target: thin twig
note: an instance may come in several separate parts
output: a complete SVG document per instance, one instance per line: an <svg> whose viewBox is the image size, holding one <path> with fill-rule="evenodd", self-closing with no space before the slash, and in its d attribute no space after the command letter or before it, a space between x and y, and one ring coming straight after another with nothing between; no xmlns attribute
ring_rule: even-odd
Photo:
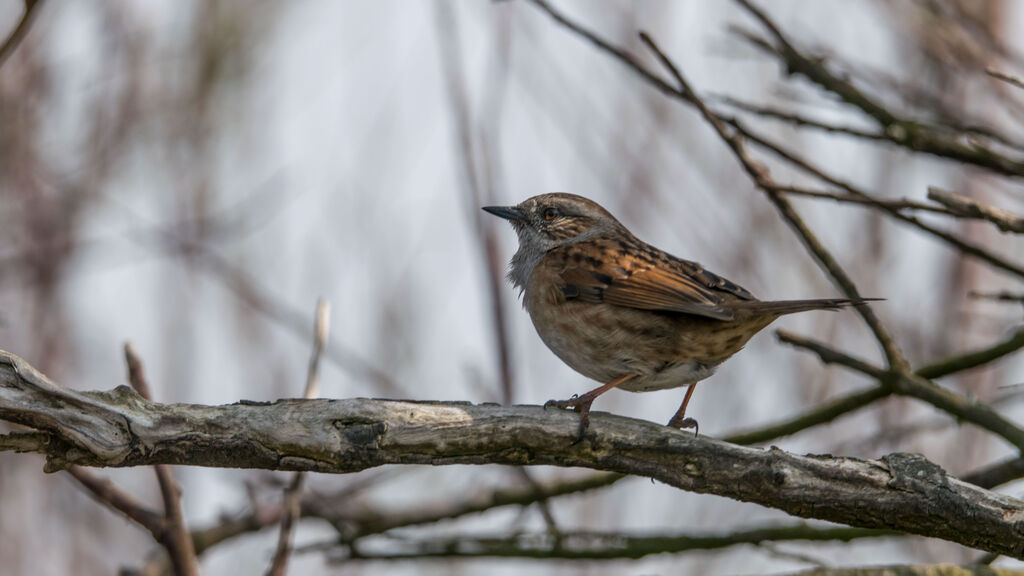
<svg viewBox="0 0 1024 576"><path fill-rule="evenodd" d="M127 376L129 383L132 387L139 395L148 400L152 400L153 396L147 382L141 362L131 342L126 342L123 347L128 372Z"/></svg>
<svg viewBox="0 0 1024 576"><path fill-rule="evenodd" d="M738 433L723 437L725 441L743 445L759 444L772 441L780 437L792 435L796 433L831 421L869 405L890 395L892 391L886 388L878 386L874 386L869 389L836 399L826 404L799 415L785 422L768 426L761 429Z"/></svg>
<svg viewBox="0 0 1024 576"><path fill-rule="evenodd" d="M536 504L547 527L549 533L557 538L561 533L550 506L549 498L543 498L536 501ZM522 479L531 487L535 490L540 491L541 485L532 476L525 467L518 467L517 470Z"/></svg>
<svg viewBox="0 0 1024 576"><path fill-rule="evenodd" d="M308 318L305 313L287 303L272 296L259 281L231 262L202 244L168 234L165 239L173 248L194 257L194 262L200 265L200 270L216 278L237 297L256 311L275 323L287 328L296 334L307 334ZM323 351L323 357L354 376L368 380L374 385L377 393L395 392L401 390L388 374L359 355L355 351L332 340Z"/></svg>
<svg viewBox="0 0 1024 576"><path fill-rule="evenodd" d="M817 568L796 572L776 573L776 576L1024 576L1024 571L1000 568L991 568L987 566L974 564L962 565L945 563L937 564L903 565L896 564Z"/></svg>
<svg viewBox="0 0 1024 576"><path fill-rule="evenodd" d="M977 141L965 143L954 135L943 134L915 121L900 117L830 70L823 59L809 57L800 52L768 15L748 0L735 0L746 10L758 20L774 40L774 44L745 34L746 39L753 41L754 45L778 57L785 64L788 73L802 75L823 89L837 96L844 102L859 109L877 122L883 134L889 142L907 149L982 167L1000 174L1017 177L1024 176L1024 161L1005 156Z"/></svg>
<svg viewBox="0 0 1024 576"><path fill-rule="evenodd" d="M844 190L854 195L873 200L875 204L896 219L911 225L944 241L965 254L979 259L995 267L1020 277L1024 278L1024 267L994 254L985 248L962 239L951 233L939 229L922 221L915 217L887 207L872 195L846 181L830 175L780 145L765 138L752 131L733 119L726 121L742 134L746 139L771 152L795 166L826 183Z"/></svg>
<svg viewBox="0 0 1024 576"><path fill-rule="evenodd" d="M165 519L163 515L149 508L130 495L122 491L108 479L102 479L80 466L72 466L67 469L68 474L76 480L80 486L84 487L97 501L118 512L149 531L158 542L163 538Z"/></svg>
<svg viewBox="0 0 1024 576"><path fill-rule="evenodd" d="M928 187L928 198L944 206L951 211L969 217L987 220L997 226L1002 232L1024 233L1024 217L990 206L982 204L968 197L939 189L935 187Z"/></svg>
<svg viewBox="0 0 1024 576"><path fill-rule="evenodd" d="M1018 456L1014 456L981 469L976 470L961 477L963 481L971 483L983 488L991 489L1011 481L1024 477L1024 457Z"/></svg>
<svg viewBox="0 0 1024 576"><path fill-rule="evenodd" d="M1007 339L992 346L982 349L965 353L921 367L915 371L920 376L930 379L934 379L985 365L1024 348L1024 329L1018 329Z"/></svg>
<svg viewBox="0 0 1024 576"><path fill-rule="evenodd" d="M301 515L301 497L304 481L304 471L295 473L283 496L281 525L276 549L270 566L267 572L268 576L284 576L287 571L287 563L293 547L292 541L294 529ZM303 398L312 400L318 396L318 377L320 358L328 340L330 328L330 303L321 298L317 303L315 317L313 347L308 369Z"/></svg>
<svg viewBox="0 0 1024 576"><path fill-rule="evenodd" d="M459 30L450 3L436 3L436 15L441 32L438 36L442 58L441 62L452 114L454 118L459 148L459 167L463 180L464 197L472 223L487 283L495 350L498 366L500 399L504 403L512 403L514 388L509 331L503 295L505 263L501 260L495 222L485 221L480 208L493 201L494 183L492 173L487 168L489 159L484 143L474 141L470 105L463 67Z"/></svg>
<svg viewBox="0 0 1024 576"><path fill-rule="evenodd" d="M990 407L972 398L967 398L939 386L917 374L896 370L884 371L880 369L832 348L823 343L785 331L780 330L776 332L781 342L814 352L823 362L839 364L877 379L880 386L891 390L896 394L913 397L928 403L958 419L972 423L1003 438L1020 450L1024 451L1024 429L997 413Z"/></svg>
<svg viewBox="0 0 1024 576"><path fill-rule="evenodd" d="M989 67L985 72L989 76L1003 81L1017 88L1024 89L1024 82L1018 77L1001 72L993 68Z"/></svg>
<svg viewBox="0 0 1024 576"><path fill-rule="evenodd" d="M725 96L717 100L730 107L758 116L782 121L797 127L808 127L835 134L842 134L868 140L887 141L886 135L849 126L837 125L809 118L798 113L769 106L754 105L732 97Z"/></svg>
<svg viewBox="0 0 1024 576"><path fill-rule="evenodd" d="M162 535L156 539L166 548L174 573L178 576L193 576L198 574L195 548L184 517L181 504L181 491L169 466L164 464L156 464L154 470L159 485L164 506L164 517ZM152 400L151 389L146 378L141 361L130 342L124 344L125 357L128 370L128 379L131 386L146 400Z"/></svg>
<svg viewBox="0 0 1024 576"><path fill-rule="evenodd" d="M832 200L842 203L847 203L889 208L896 210L910 210L930 212L958 218L968 218L968 216L951 211L945 208L904 198L894 200L874 198L867 198L848 193L813 189L789 185L777 185L774 190L789 195Z"/></svg>
<svg viewBox="0 0 1024 576"><path fill-rule="evenodd" d="M574 532L563 534L560 539L546 533L535 533L493 537L461 535L453 537L406 539L392 542L398 551L390 550L384 553L370 553L362 551L357 555L349 555L347 547L338 548L337 542L326 542L320 545L311 545L310 550L333 549L339 552L331 559L335 561L360 560L405 560L415 558L470 558L489 557L586 560L635 559L655 554L676 553L698 550L716 550L744 544L781 541L847 542L857 539L902 536L900 532L831 526L821 527L800 523L787 526L771 526L718 534L680 534L634 535L626 533Z"/></svg>
<svg viewBox="0 0 1024 576"><path fill-rule="evenodd" d="M972 291L968 293L969 298L999 301L1010 302L1014 302L1024 304L1024 293L1012 293L1007 291L1003 291L991 293Z"/></svg>
<svg viewBox="0 0 1024 576"><path fill-rule="evenodd" d="M32 23L37 12L38 7L42 4L42 0L24 0L25 9L20 20L6 40L0 46L0 66L3 66L8 57L12 54L18 45L27 33Z"/></svg>
<svg viewBox="0 0 1024 576"><path fill-rule="evenodd" d="M780 342L811 351L815 353L823 363L843 366L872 377L880 382L888 380L890 376L887 372L868 363L814 340L781 329L776 331L776 336Z"/></svg>

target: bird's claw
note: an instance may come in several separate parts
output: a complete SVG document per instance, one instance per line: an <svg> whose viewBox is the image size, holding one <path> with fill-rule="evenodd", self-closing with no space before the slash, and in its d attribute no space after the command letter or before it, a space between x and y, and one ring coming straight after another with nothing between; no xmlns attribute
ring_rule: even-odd
<svg viewBox="0 0 1024 576"><path fill-rule="evenodd" d="M677 429L686 429L693 428L694 430L695 438L699 433L699 425L696 419L688 417L678 419L674 418L666 426Z"/></svg>
<svg viewBox="0 0 1024 576"><path fill-rule="evenodd" d="M571 408L580 415L579 433L572 443L573 446L580 443L583 439L589 427L589 417L590 409L594 399L574 394L569 400L549 400L544 405L545 410L550 406L554 406L562 409Z"/></svg>
<svg viewBox="0 0 1024 576"><path fill-rule="evenodd" d="M581 412L581 407L585 405L588 407L592 400L588 402L575 395L566 400L549 400L542 406L546 409L550 406L552 406L563 409L570 408L577 412Z"/></svg>

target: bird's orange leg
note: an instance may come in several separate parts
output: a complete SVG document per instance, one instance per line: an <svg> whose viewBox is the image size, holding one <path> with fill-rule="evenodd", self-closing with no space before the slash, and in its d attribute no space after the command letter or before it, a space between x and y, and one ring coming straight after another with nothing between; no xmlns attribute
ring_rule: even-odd
<svg viewBox="0 0 1024 576"><path fill-rule="evenodd" d="M544 408L551 406L562 408L572 408L581 415L579 433L573 444L579 443L583 438L589 426L589 415L592 403L597 397L606 392L637 376L637 374L627 374L616 378L607 383L584 394L560 401L554 400L549 400L544 404Z"/></svg>
<svg viewBox="0 0 1024 576"><path fill-rule="evenodd" d="M685 417L685 411L695 389L697 383L693 382L688 388L681 406L680 407L667 425L673 428L685 429L694 427L696 435L698 428L698 423L693 417Z"/></svg>

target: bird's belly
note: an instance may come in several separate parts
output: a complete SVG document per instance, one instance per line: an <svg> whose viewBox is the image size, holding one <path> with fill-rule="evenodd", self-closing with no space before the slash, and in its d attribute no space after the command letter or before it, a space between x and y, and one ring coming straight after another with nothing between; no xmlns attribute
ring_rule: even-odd
<svg viewBox="0 0 1024 576"><path fill-rule="evenodd" d="M713 375L718 365L710 365L692 361L683 363L669 365L660 371L652 374L631 379L620 385L619 388L633 392L646 392L674 388L689 385L700 381Z"/></svg>
<svg viewBox="0 0 1024 576"><path fill-rule="evenodd" d="M679 323L666 317L659 317L650 313L593 303L561 302L556 306L538 305L538 294L528 294L524 301L539 335L546 345L564 362L582 375L603 383L628 374L637 376L621 387L636 391L655 390L686 385L711 375L714 369L707 366L719 362L705 362L687 346Z"/></svg>

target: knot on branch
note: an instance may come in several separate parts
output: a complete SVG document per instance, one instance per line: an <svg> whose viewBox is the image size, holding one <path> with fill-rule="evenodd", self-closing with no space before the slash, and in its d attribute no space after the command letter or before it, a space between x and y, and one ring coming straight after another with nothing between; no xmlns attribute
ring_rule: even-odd
<svg viewBox="0 0 1024 576"><path fill-rule="evenodd" d="M923 492L936 487L949 487L948 475L943 469L920 454L900 453L894 453L883 457L882 461L887 465L893 478L887 483L891 488L915 492Z"/></svg>
<svg viewBox="0 0 1024 576"><path fill-rule="evenodd" d="M333 424L339 431L344 441L354 449L359 450L379 450L379 442L387 430L387 422L375 421L349 420L336 420Z"/></svg>

